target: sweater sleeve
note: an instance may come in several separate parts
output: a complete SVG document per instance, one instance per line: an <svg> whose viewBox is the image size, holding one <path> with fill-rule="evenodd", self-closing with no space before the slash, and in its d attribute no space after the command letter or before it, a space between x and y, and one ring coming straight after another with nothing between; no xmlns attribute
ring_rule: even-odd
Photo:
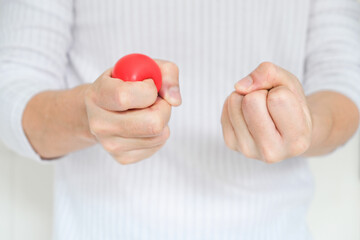
<svg viewBox="0 0 360 240"><path fill-rule="evenodd" d="M70 47L72 37L71 30L73 19L73 5L72 0L21 0L17 1L7 0L0 0L0 139L6 146L24 157L40 160L38 154L34 151L26 137L22 127L22 118L23 112L29 100L35 95L42 91L49 90L61 89L65 88L65 70L67 66L67 53Z"/></svg>
<svg viewBox="0 0 360 240"><path fill-rule="evenodd" d="M360 16L359 3L355 0L314 0L312 2L307 39L307 46L304 85L306 95L319 91L324 90L336 91L348 97L360 108Z"/></svg>

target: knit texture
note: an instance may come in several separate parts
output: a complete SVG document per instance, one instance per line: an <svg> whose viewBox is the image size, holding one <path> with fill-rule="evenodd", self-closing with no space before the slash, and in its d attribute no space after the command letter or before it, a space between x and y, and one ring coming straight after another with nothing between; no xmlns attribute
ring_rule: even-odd
<svg viewBox="0 0 360 240"><path fill-rule="evenodd" d="M23 0L19 1L1 0L0 13L0 139L10 148L24 156L43 162L30 146L21 127L21 119L24 108L31 97L44 90L71 88L80 84L92 82L123 55L136 52L175 62L180 67L180 84L183 100L182 106L173 110L170 122L171 135L166 145L152 157L132 165L120 165L99 145L73 153L51 163L56 167L54 240L116 240L120 239L183 240L221 240L226 239L265 240L311 239L305 220L307 208L312 196L313 184L305 159L295 158L271 165L249 159L225 146L222 135L220 120L222 106L226 97L234 90L234 83L248 74L261 62L270 61L295 74L303 84L307 94L323 90L337 91L347 96L360 106L360 55L359 4L354 0L222 0L184 0L180 1L142 0Z"/></svg>

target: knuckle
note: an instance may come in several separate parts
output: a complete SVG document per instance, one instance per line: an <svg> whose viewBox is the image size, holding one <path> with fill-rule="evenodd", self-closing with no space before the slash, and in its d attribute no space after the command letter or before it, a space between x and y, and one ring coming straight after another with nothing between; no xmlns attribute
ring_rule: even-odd
<svg viewBox="0 0 360 240"><path fill-rule="evenodd" d="M229 141L229 139L225 139L225 142L228 148L234 151L238 151L236 147L236 145L233 141Z"/></svg>
<svg viewBox="0 0 360 240"><path fill-rule="evenodd" d="M269 77L274 76L275 73L276 75L277 67L274 63L270 62L263 62L259 65L258 69L263 72L266 72L267 73Z"/></svg>
<svg viewBox="0 0 360 240"><path fill-rule="evenodd" d="M244 156L249 157L253 155L252 152L249 147L248 144L247 144L243 142L238 140L237 148L238 152L241 152Z"/></svg>
<svg viewBox="0 0 360 240"><path fill-rule="evenodd" d="M251 108L256 106L257 105L258 97L258 93L256 92L252 92L252 93L245 95L242 100L242 104L244 108Z"/></svg>
<svg viewBox="0 0 360 240"><path fill-rule="evenodd" d="M149 128L151 136L152 135L156 135L156 136L161 134L165 126L164 119L163 121L162 117L156 115L154 116L153 116L151 120L149 125L150 129Z"/></svg>
<svg viewBox="0 0 360 240"><path fill-rule="evenodd" d="M241 107L241 102L243 98L241 95L236 92L232 92L229 97L228 100L229 98L228 102L229 101L228 103L230 108L238 108L240 104Z"/></svg>
<svg viewBox="0 0 360 240"><path fill-rule="evenodd" d="M261 155L262 159L265 163L271 164L274 163L279 162L281 159L278 155L274 150L273 148L269 147L262 147L260 150Z"/></svg>
<svg viewBox="0 0 360 240"><path fill-rule="evenodd" d="M275 68L275 64L272 64L274 63L267 61L263 61L265 62L261 62L259 66L259 68L261 68L267 70L274 68Z"/></svg>
<svg viewBox="0 0 360 240"><path fill-rule="evenodd" d="M116 157L115 156L116 161L122 165L128 165L134 163L138 161L138 159L136 159L133 157L128 156L124 155Z"/></svg>
<svg viewBox="0 0 360 240"><path fill-rule="evenodd" d="M227 136L225 132L224 137L224 139L226 146L230 149L234 151L238 151L237 146L237 144L235 140Z"/></svg>
<svg viewBox="0 0 360 240"><path fill-rule="evenodd" d="M117 103L120 108L120 109L127 110L129 105L131 101L129 93L120 89L117 90L118 94L116 95L116 99L115 99Z"/></svg>
<svg viewBox="0 0 360 240"><path fill-rule="evenodd" d="M270 62L262 62L250 75L251 77L255 79L259 77L257 76L261 76L266 77L266 81L271 81L276 78L277 72L277 66L274 64Z"/></svg>
<svg viewBox="0 0 360 240"><path fill-rule="evenodd" d="M108 133L108 129L105 126L102 121L95 119L90 119L89 122L89 126L90 132L96 136L100 136L105 135Z"/></svg>
<svg viewBox="0 0 360 240"><path fill-rule="evenodd" d="M155 137L150 140L150 142L148 142L148 145L154 147L162 145L167 141L170 136L170 132L168 127L165 127L162 132L160 136Z"/></svg>
<svg viewBox="0 0 360 240"><path fill-rule="evenodd" d="M291 96L290 90L289 92L286 87L277 87L269 92L268 97L268 101L270 104L274 104L279 105L286 104Z"/></svg>
<svg viewBox="0 0 360 240"><path fill-rule="evenodd" d="M146 83L145 86L144 93L146 93L148 99L152 102L154 103L156 100L158 96L158 93L155 85L153 81Z"/></svg>
<svg viewBox="0 0 360 240"><path fill-rule="evenodd" d="M101 143L103 147L107 152L112 153L117 153L121 152L120 146L116 143L113 141L102 141Z"/></svg>
<svg viewBox="0 0 360 240"><path fill-rule="evenodd" d="M237 150L238 152L242 153L245 157L249 158L254 159L258 158L257 154L254 151L246 141L238 139Z"/></svg>
<svg viewBox="0 0 360 240"><path fill-rule="evenodd" d="M175 63L168 61L167 61L163 64L163 68L165 72L175 72L173 73L177 74L179 73L179 69L177 65Z"/></svg>
<svg viewBox="0 0 360 240"><path fill-rule="evenodd" d="M304 153L310 146L310 141L308 137L303 136L296 139L296 140L291 143L289 149L290 147L289 152L291 156L298 156Z"/></svg>
<svg viewBox="0 0 360 240"><path fill-rule="evenodd" d="M169 127L165 127L164 131L163 129L162 139L162 143L166 142L169 138L170 136L170 131Z"/></svg>

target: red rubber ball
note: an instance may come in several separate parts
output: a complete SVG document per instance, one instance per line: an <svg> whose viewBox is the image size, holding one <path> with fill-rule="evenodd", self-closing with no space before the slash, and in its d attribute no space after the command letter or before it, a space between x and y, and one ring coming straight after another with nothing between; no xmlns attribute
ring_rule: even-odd
<svg viewBox="0 0 360 240"><path fill-rule="evenodd" d="M124 81L142 81L146 79L152 79L156 86L158 93L162 84L162 77L160 69L156 62L152 59L146 55L140 54L134 53L136 54L130 54L123 57L116 63L113 69L112 77L120 79Z"/></svg>

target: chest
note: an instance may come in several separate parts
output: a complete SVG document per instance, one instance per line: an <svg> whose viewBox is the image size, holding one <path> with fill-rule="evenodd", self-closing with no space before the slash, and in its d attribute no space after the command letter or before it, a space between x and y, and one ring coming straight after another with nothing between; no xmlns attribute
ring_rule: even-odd
<svg viewBox="0 0 360 240"><path fill-rule="evenodd" d="M197 68L199 73L207 68L216 66L221 70L232 72L239 77L249 71L262 61L272 61L300 76L302 69L300 64L304 57L303 52L305 46L309 1L285 0L226 0L222 1L194 0L175 1L153 0L146 1L138 0L125 0L121 1L109 0L95 0L91 1L77 0L75 4L74 47L80 53L95 61L99 56L103 56L101 63L95 64L101 69L108 68L121 56L131 52L139 52L147 54L155 58L167 59L190 68ZM236 62L241 62L241 66L231 65Z"/></svg>

